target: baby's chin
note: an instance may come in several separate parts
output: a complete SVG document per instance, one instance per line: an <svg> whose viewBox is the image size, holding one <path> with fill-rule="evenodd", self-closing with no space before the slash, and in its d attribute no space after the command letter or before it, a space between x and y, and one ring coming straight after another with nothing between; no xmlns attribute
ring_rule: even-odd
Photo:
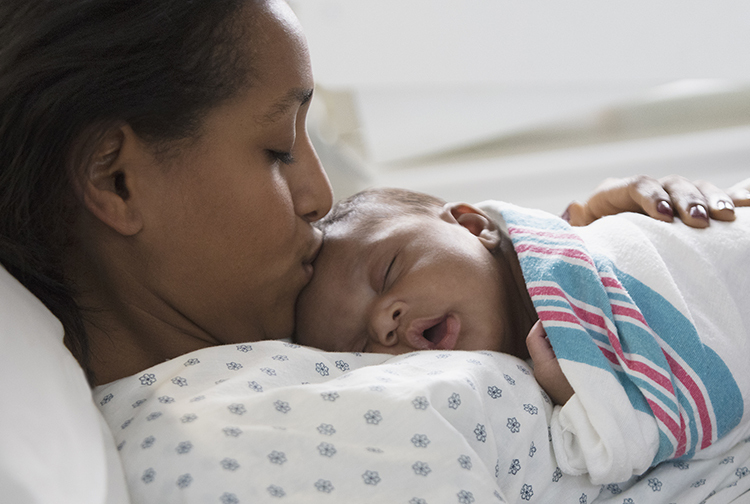
<svg viewBox="0 0 750 504"><path fill-rule="evenodd" d="M472 351L483 351L508 352L504 349L503 342L503 338L498 334L483 334L481 335L467 335L467 338L460 337L455 349L457 350Z"/></svg>

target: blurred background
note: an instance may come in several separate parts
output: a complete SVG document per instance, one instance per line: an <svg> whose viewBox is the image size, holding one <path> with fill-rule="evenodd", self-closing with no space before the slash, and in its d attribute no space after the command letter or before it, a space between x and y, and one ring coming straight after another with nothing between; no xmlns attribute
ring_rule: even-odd
<svg viewBox="0 0 750 504"><path fill-rule="evenodd" d="M307 34L316 82L316 95L307 125L333 184L337 200L369 186L397 186L428 192L450 200L474 201L500 199L560 214L572 199L585 199L603 179L645 173L658 177L673 173L710 180L723 188L750 176L750 3L745 0L609 0L525 0L289 0Z"/></svg>

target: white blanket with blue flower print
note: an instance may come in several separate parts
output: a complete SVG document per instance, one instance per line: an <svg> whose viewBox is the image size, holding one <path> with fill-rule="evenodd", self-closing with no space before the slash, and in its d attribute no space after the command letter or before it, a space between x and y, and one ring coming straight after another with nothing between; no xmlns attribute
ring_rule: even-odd
<svg viewBox="0 0 750 504"><path fill-rule="evenodd" d="M742 443L722 459L662 465L645 477L618 484L592 485L587 477L563 475L557 464L547 431L553 410L523 360L494 352L420 352L395 357L386 355L329 353L281 342L265 342L208 348L162 363L137 375L97 388L93 394L116 439L134 504L200 503L237 504L289 502L302 503L347 503L462 504L502 502L519 503L698 503L710 496L726 503L750 486L750 443Z"/></svg>

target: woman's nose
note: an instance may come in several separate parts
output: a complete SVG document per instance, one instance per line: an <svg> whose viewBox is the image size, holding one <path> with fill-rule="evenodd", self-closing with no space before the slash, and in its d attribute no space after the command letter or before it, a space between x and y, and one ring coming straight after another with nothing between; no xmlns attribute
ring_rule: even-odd
<svg viewBox="0 0 750 504"><path fill-rule="evenodd" d="M318 220L327 214L331 207L333 196L331 186L326 173L305 130L298 138L298 144L295 154L296 161L290 166L287 179L290 189L293 201L295 213L310 223Z"/></svg>
<svg viewBox="0 0 750 504"><path fill-rule="evenodd" d="M371 317L371 333L381 345L388 347L396 345L399 341L399 328L402 322L408 306L402 301L394 301L375 308Z"/></svg>

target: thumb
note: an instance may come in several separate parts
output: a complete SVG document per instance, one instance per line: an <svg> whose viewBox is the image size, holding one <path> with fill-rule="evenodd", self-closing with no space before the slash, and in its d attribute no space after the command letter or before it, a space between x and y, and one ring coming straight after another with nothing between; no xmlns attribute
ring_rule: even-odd
<svg viewBox="0 0 750 504"><path fill-rule="evenodd" d="M595 216L591 215L587 205L576 201L573 201L568 207L566 211L570 225L575 226L585 226L596 220Z"/></svg>

